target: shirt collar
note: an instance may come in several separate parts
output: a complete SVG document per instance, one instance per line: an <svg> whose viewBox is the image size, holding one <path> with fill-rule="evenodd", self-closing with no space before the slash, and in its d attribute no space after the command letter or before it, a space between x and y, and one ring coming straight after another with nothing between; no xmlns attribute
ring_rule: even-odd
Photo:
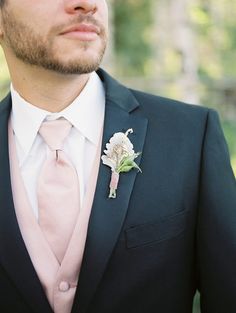
<svg viewBox="0 0 236 313"><path fill-rule="evenodd" d="M34 142L41 124L44 119L56 119L60 117L66 118L83 136L96 145L98 144L100 132L102 127L105 108L105 91L102 83L96 72L93 72L84 88L78 97L66 108L62 111L57 113L52 113L41 109L29 103L19 95L11 84L12 106L12 127L19 143L25 155L28 155Z"/></svg>
<svg viewBox="0 0 236 313"><path fill-rule="evenodd" d="M102 128L105 109L105 92L103 84L96 72L93 72L90 77L85 87L77 98L73 101L71 105L64 109L60 114L65 118L70 121L72 125L78 129L78 131L82 133L82 135L93 143L97 145L99 141L101 126Z"/></svg>

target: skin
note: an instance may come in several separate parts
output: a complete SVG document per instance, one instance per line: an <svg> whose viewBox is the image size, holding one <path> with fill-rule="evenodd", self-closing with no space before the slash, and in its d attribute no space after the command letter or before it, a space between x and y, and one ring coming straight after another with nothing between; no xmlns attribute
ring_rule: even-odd
<svg viewBox="0 0 236 313"><path fill-rule="evenodd" d="M0 10L0 43L3 49L9 69L13 86L23 98L33 105L51 112L59 112L69 105L79 94L86 84L89 78L89 73L97 69L102 59L106 47L108 30L108 12L107 5L105 0L52 0L54 1L42 0L38 1L32 0L8 0ZM64 32L72 27L82 25L96 25L96 32L91 33L87 32L78 33Z"/></svg>

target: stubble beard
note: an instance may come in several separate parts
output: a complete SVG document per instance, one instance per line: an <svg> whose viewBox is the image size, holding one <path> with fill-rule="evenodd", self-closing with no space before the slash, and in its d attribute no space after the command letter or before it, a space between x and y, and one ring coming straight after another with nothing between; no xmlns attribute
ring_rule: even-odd
<svg viewBox="0 0 236 313"><path fill-rule="evenodd" d="M53 39L48 38L44 39L42 36L32 29L26 24L20 21L18 21L4 8L2 11L2 18L5 40L6 44L11 50L17 58L27 64L28 64L56 72L62 74L83 74L90 73L98 69L105 52L107 43L107 34L105 28L90 17L85 18L83 17L78 17L74 23L90 22L100 27L100 45L93 57L86 57L86 53L89 48L90 42L79 42L81 54L76 59L66 61L56 57L53 47ZM53 30L52 34L59 30L59 26Z"/></svg>

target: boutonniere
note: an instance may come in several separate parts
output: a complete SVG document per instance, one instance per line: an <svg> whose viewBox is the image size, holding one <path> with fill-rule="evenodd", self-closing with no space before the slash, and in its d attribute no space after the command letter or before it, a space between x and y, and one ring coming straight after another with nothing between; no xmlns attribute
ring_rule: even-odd
<svg viewBox="0 0 236 313"><path fill-rule="evenodd" d="M133 129L128 129L125 133L119 132L114 134L113 136L106 145L106 150L103 150L105 154L101 157L103 164L109 166L112 172L111 175L110 186L109 184L110 189L109 198L116 198L116 191L118 187L120 173L125 173L131 170L136 168L137 170L141 172L140 167L136 164L134 160L141 154L141 152L135 153L134 148L133 150L133 145L127 136L131 133L133 133Z"/></svg>

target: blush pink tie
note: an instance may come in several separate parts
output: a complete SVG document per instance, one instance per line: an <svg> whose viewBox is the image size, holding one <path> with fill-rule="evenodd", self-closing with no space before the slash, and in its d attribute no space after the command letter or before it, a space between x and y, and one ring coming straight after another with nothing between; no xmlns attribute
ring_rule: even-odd
<svg viewBox="0 0 236 313"><path fill-rule="evenodd" d="M40 134L48 146L50 151L43 165L39 178L37 191L39 212L39 224L47 240L59 263L61 263L67 249L78 216L80 205L79 184L77 172L71 163L63 150L63 143L70 131L72 126L66 119L59 119L59 120L43 122L39 131Z"/></svg>

